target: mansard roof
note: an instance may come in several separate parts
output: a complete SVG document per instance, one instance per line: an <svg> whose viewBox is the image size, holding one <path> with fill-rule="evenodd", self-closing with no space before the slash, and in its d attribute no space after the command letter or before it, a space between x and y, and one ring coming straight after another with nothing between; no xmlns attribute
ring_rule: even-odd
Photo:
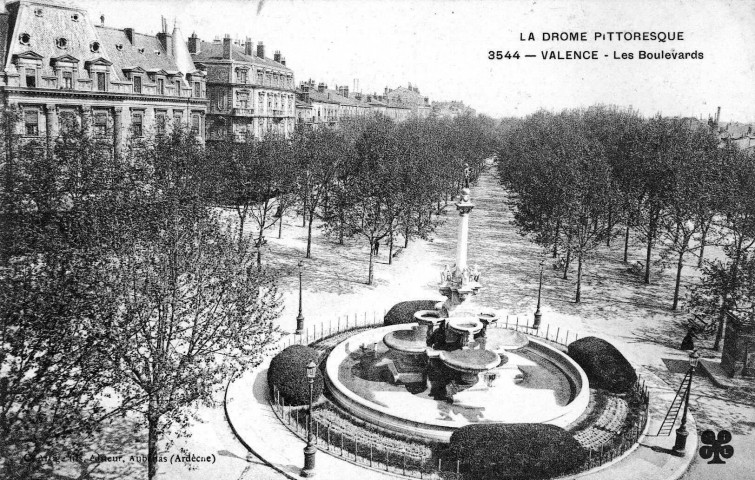
<svg viewBox="0 0 755 480"><path fill-rule="evenodd" d="M251 63L260 66L268 67L289 72L293 71L286 66L267 57L263 58L255 55L246 55L243 48L238 45L231 44L231 60ZM200 52L192 55L195 62L205 62L210 61L223 60L223 46L222 42L212 42L200 41Z"/></svg>

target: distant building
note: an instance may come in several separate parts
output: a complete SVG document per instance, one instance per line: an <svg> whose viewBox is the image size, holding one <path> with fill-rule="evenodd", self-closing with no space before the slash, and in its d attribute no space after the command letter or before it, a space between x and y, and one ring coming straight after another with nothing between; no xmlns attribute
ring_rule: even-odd
<svg viewBox="0 0 755 480"><path fill-rule="evenodd" d="M391 103L404 106L409 108L412 115L421 118L426 118L430 116L432 109L429 102L429 98L420 94L419 88L409 83L408 87L399 87L395 89L385 89L385 98Z"/></svg>
<svg viewBox="0 0 755 480"><path fill-rule="evenodd" d="M476 111L470 107L466 106L462 101L443 101L439 102L435 101L431 103L432 115L441 118L452 118L463 115L475 115Z"/></svg>
<svg viewBox="0 0 755 480"><path fill-rule="evenodd" d="M203 65L207 71L207 86L209 102L208 117L208 137L211 141L231 138L240 141L251 135L260 139L268 130L287 135L293 132L296 120L294 73L279 52L275 52L272 59L265 56L265 45L260 41L255 48L249 37L244 42L231 40L230 36L210 42L202 41L193 33L188 42L188 50L194 62Z"/></svg>
<svg viewBox="0 0 755 480"><path fill-rule="evenodd" d="M110 144L116 154L120 152L128 136L142 137L149 131L160 134L171 124L188 124L201 140L204 136L205 118L207 109L205 73L194 66L178 27L169 34L164 20L161 32L156 35L139 34L131 28L118 29L106 27L104 15L97 24L91 21L87 12L76 7L46 1L17 0L6 3L6 10L0 13L0 53L2 60L0 75L0 100L4 106L18 107L23 115L18 128L23 137L46 139L48 143L53 141L68 121L80 122L85 118L92 127L93 134Z"/></svg>

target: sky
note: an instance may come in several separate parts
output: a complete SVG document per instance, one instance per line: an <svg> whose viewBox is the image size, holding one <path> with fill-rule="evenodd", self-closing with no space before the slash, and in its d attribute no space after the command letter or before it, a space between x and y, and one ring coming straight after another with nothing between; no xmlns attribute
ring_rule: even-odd
<svg viewBox="0 0 755 480"><path fill-rule="evenodd" d="M134 28L137 32L156 33L160 27L160 15L167 17L170 29L176 20L186 36L193 32L206 41L229 34L234 38L264 41L267 56L280 49L298 82L311 78L330 86L347 85L353 89L356 79L363 93L382 93L385 87L414 85L431 100L461 100L481 112L497 117L526 115L542 108L555 111L601 103L633 108L648 116L657 113L708 118L721 106L721 121L755 121L755 6L749 0L593 1L514 1L272 0L200 0L74 0L96 20L104 13L106 26ZM594 41L595 32L683 32L683 41ZM541 51L597 51L598 60L542 60ZM638 59L640 49L649 52L702 52L703 59L667 60ZM544 41L543 33L586 32L587 41ZM520 59L488 60L489 51L519 52ZM631 60L614 59L614 52L634 54ZM536 41L520 41L520 36L527 38L532 31Z"/></svg>

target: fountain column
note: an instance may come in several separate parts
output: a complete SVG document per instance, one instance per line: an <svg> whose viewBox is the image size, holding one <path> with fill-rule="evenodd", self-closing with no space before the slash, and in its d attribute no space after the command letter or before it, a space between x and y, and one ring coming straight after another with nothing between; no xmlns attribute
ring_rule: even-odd
<svg viewBox="0 0 755 480"><path fill-rule="evenodd" d="M456 205L458 211L460 216L458 231L456 259L456 269L460 272L467 268L468 236L470 211L476 206L470 200L470 192L468 188L463 188L461 196L461 200Z"/></svg>

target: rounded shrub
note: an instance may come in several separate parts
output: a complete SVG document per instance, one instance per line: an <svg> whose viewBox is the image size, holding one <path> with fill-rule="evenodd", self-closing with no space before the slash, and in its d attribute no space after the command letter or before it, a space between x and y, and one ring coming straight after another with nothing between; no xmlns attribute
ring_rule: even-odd
<svg viewBox="0 0 755 480"><path fill-rule="evenodd" d="M417 322L413 315L418 311L423 310L432 310L438 302L437 300L416 300L412 301L406 301L395 304L386 314L384 318L384 325L388 326L402 324Z"/></svg>
<svg viewBox="0 0 755 480"><path fill-rule="evenodd" d="M454 432L451 437L448 452L464 465L464 479L544 479L566 474L581 466L587 458L588 452L569 432L557 426L545 424L497 424L473 424L462 427Z"/></svg>
<svg viewBox="0 0 755 480"><path fill-rule="evenodd" d="M305 405L309 403L309 383L306 377L306 369L311 360L319 364L319 352L313 348L301 345L292 345L283 350L272 359L268 370L267 377L270 388L276 387L287 403L291 405ZM318 366L313 385L313 399L317 400L322 393L324 384L322 374Z"/></svg>
<svg viewBox="0 0 755 480"><path fill-rule="evenodd" d="M568 348L568 353L571 358L580 365L585 372L592 388L601 388L614 393L624 393L630 390L637 381L637 376L635 370L618 349L605 340L595 337L584 337L571 343Z"/></svg>

